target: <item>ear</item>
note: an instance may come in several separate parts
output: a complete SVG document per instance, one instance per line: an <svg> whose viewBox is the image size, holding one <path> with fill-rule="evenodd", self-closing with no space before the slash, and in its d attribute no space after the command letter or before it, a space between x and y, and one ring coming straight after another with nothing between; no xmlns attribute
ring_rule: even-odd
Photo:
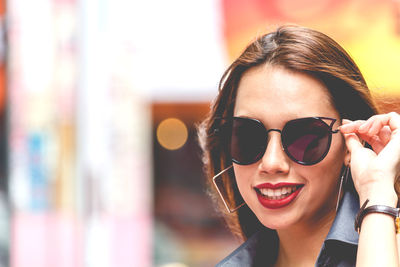
<svg viewBox="0 0 400 267"><path fill-rule="evenodd" d="M346 166L349 166L350 165L351 157L351 152L346 148L344 149L346 149L345 153L344 160L343 164Z"/></svg>

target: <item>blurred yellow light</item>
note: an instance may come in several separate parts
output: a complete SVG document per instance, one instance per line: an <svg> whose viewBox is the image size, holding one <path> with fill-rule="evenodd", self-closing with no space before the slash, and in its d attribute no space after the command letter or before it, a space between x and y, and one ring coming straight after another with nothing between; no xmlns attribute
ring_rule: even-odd
<svg viewBox="0 0 400 267"><path fill-rule="evenodd" d="M186 125L180 120L176 118L169 118L164 120L158 125L157 130L157 139L160 145L169 150L175 150L180 148L186 143L188 136L188 131Z"/></svg>

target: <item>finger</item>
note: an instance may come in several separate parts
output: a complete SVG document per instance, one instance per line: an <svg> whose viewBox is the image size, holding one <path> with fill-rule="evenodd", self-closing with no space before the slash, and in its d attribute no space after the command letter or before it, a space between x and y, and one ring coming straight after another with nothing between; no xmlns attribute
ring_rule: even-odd
<svg viewBox="0 0 400 267"><path fill-rule="evenodd" d="M391 139L391 131L389 126L383 126L379 131L377 134L371 134L371 130L366 133L359 132L357 135L358 135L358 137L365 141L372 146L372 148L378 155L382 149L386 146Z"/></svg>
<svg viewBox="0 0 400 267"><path fill-rule="evenodd" d="M367 133L370 129L373 123L376 118L377 117L373 116L371 117L361 125L360 126L358 130L361 133Z"/></svg>
<svg viewBox="0 0 400 267"><path fill-rule="evenodd" d="M342 123L343 125L347 124L352 123L352 121L347 119L342 119Z"/></svg>
<svg viewBox="0 0 400 267"><path fill-rule="evenodd" d="M385 145L391 140L389 139L395 139L397 134L397 138L400 138L399 134L400 124L400 115L394 112L386 114L377 115L370 118L365 124L361 125L359 129L359 133L364 133L370 136L375 139L374 135L375 136L379 137L381 143ZM368 129L365 132L364 129Z"/></svg>
<svg viewBox="0 0 400 267"><path fill-rule="evenodd" d="M345 140L346 145L350 153L352 153L356 150L362 148L363 148L363 146L359 139L357 135L353 133L348 133L350 134L344 134Z"/></svg>
<svg viewBox="0 0 400 267"><path fill-rule="evenodd" d="M388 125L382 126L377 133L371 133L375 131L371 130L367 131L369 132L364 133L360 131L357 134L357 136L372 146L372 149L378 154L387 144L390 141L392 132L391 131Z"/></svg>
<svg viewBox="0 0 400 267"><path fill-rule="evenodd" d="M399 162L396 164L400 164L400 137L398 129L394 131L393 132L390 128L390 132L389 134L389 130L385 130L386 133L381 134L386 136L382 138L386 138L390 139L385 145L385 146L382 152L382 156L386 157L386 159L391 161L395 161Z"/></svg>
<svg viewBox="0 0 400 267"><path fill-rule="evenodd" d="M373 151L377 154L385 147L385 143L383 143L379 136L375 135L371 136L371 135L359 133L358 135L359 137L360 138L366 142L372 147Z"/></svg>
<svg viewBox="0 0 400 267"><path fill-rule="evenodd" d="M379 137L382 143L385 145L390 141L392 132L391 131L389 126L384 126L378 134Z"/></svg>
<svg viewBox="0 0 400 267"><path fill-rule="evenodd" d="M391 113L376 115L373 116L366 121L361 121L361 120L354 122L343 127L343 133L353 132L359 134L367 134L371 136L377 136L382 139L382 143L387 143L387 135L390 131L384 130L383 135L381 133L382 129L386 126L388 126L392 132L400 128L400 115L394 112Z"/></svg>
<svg viewBox="0 0 400 267"><path fill-rule="evenodd" d="M370 131L373 133L377 133L377 129L386 125L387 125L391 128L390 129L392 132L396 130L400 129L400 116L399 114L395 112L391 112L386 114L376 115L370 118L371 121L373 125L371 127Z"/></svg>
<svg viewBox="0 0 400 267"><path fill-rule="evenodd" d="M366 121L361 120L353 121L346 120L342 120L342 124L343 123L339 128L340 131L344 134L350 133L354 133L358 131L359 127Z"/></svg>
<svg viewBox="0 0 400 267"><path fill-rule="evenodd" d="M371 137L372 140L367 141L372 147L373 150L378 154L380 153L389 142L391 139L391 131L389 127L388 126L384 126L378 134L379 135Z"/></svg>
<svg viewBox="0 0 400 267"><path fill-rule="evenodd" d="M383 128L382 133L379 137L383 140L385 138L390 139L382 150L380 154L380 159L381 157L383 163L391 165L394 168L393 171L398 174L397 172L400 171L400 115L394 112L388 114L384 114L382 121L388 126Z"/></svg>
<svg viewBox="0 0 400 267"><path fill-rule="evenodd" d="M376 116L372 117L371 118L371 122L369 125L369 129L365 132L369 132L367 133L372 136L374 135L377 135L380 131L387 123L388 121L386 117L381 115Z"/></svg>
<svg viewBox="0 0 400 267"><path fill-rule="evenodd" d="M398 132L400 128L400 116L399 114L395 112L392 112L388 114L389 119L389 123L388 124L392 132Z"/></svg>
<svg viewBox="0 0 400 267"><path fill-rule="evenodd" d="M399 138L395 139L391 139L387 145L380 151L379 156L381 163L382 166L386 165L387 166L391 166L391 171L392 169L393 174L398 175L400 171L400 142Z"/></svg>

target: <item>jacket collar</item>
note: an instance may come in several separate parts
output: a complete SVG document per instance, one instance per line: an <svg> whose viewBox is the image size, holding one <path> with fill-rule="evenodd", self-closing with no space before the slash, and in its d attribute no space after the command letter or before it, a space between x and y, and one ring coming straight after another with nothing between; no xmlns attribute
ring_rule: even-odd
<svg viewBox="0 0 400 267"><path fill-rule="evenodd" d="M278 252L279 240L275 230L265 228L265 230L257 232L227 257L217 265L217 267L228 266L256 266L256 263L261 261L264 262L264 266L271 264L275 261ZM336 216L329 232L324 242L332 240L338 241L343 244L356 245L358 244L358 234L354 229L354 221L359 208L359 198L351 182L350 188L344 192L344 194Z"/></svg>
<svg viewBox="0 0 400 267"><path fill-rule="evenodd" d="M238 248L227 257L218 264L217 263L216 267L230 266L260 266L260 262L264 266L268 266L274 262L277 255L279 243L278 238L276 231L266 228L254 234L245 242Z"/></svg>
<svg viewBox="0 0 400 267"><path fill-rule="evenodd" d="M330 240L336 240L341 242L350 244L357 245L359 236L354 227L354 223L357 213L359 209L359 199L351 183L351 187L345 191L335 219L327 236L325 241Z"/></svg>

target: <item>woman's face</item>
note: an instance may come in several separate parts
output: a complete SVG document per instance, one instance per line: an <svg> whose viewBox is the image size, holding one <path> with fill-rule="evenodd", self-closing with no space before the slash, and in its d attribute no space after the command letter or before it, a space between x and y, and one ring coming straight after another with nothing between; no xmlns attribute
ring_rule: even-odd
<svg viewBox="0 0 400 267"><path fill-rule="evenodd" d="M281 134L276 131L270 131L268 135L268 144L262 159L250 165L242 165L234 164L234 170L240 193L247 204L264 226L274 229L284 229L290 226L305 224L309 226L317 224L333 218L338 194L340 172L345 160L346 152L345 144L341 134L333 134L331 146L327 156L317 164L309 166L301 165L291 160L282 149ZM337 119L333 127L335 130L339 125L340 117L330 101L328 91L323 83L309 75L270 65L262 65L251 69L244 73L239 84L238 92L233 116L252 118L261 121L267 129L282 129L287 121L305 117L328 117ZM260 187L267 187L262 191L269 196L284 194L289 194L284 205L276 205L271 208L260 200ZM293 194L294 186L299 189Z"/></svg>

